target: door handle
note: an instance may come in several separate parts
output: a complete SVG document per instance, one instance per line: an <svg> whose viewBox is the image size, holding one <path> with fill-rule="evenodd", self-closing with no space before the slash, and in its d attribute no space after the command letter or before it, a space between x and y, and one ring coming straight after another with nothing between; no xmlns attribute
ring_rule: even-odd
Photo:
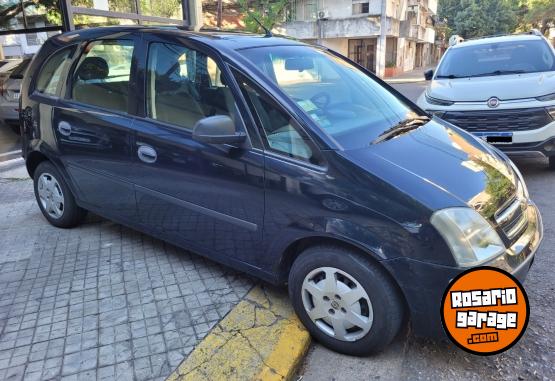
<svg viewBox="0 0 555 381"><path fill-rule="evenodd" d="M140 145L138 149L138 156L140 160L146 163L152 164L152 163L156 162L157 158L157 154L156 150L152 147L147 145Z"/></svg>
<svg viewBox="0 0 555 381"><path fill-rule="evenodd" d="M71 135L72 129L71 125L68 122L62 121L58 124L58 130L60 134L67 137Z"/></svg>

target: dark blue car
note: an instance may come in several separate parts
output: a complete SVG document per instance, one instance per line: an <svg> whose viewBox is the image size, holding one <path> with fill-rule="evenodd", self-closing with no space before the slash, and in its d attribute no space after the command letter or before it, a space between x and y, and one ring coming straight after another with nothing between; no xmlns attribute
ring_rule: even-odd
<svg viewBox="0 0 555 381"><path fill-rule="evenodd" d="M32 62L22 85L20 122L23 136L23 153L41 211L50 223L63 229L78 225L87 210L277 284L287 284L295 311L314 337L332 349L353 355L379 351L393 339L404 321L410 320L416 334L441 335L440 301L448 282L469 267L484 265L505 269L521 280L526 276L542 237L542 222L518 170L504 154L454 126L431 117L383 82L335 52L280 37L211 32L195 33L177 28L116 27L78 31L56 36L47 41Z"/></svg>

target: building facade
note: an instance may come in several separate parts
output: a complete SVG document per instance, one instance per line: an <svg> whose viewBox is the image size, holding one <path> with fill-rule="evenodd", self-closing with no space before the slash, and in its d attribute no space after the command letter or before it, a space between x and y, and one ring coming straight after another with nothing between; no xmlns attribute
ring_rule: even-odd
<svg viewBox="0 0 555 381"><path fill-rule="evenodd" d="M292 0L286 22L276 29L281 33L309 42L316 43L330 48L346 56L380 76L388 76L433 64L436 58L435 43L434 18L437 11L437 0Z"/></svg>

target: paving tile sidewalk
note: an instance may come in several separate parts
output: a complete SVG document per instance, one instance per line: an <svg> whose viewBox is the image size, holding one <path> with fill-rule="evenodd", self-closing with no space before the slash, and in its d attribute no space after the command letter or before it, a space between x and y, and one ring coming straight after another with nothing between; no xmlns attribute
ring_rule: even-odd
<svg viewBox="0 0 555 381"><path fill-rule="evenodd" d="M30 180L0 180L0 380L40 379L133 380L165 379L207 333L252 288L252 281L246 277L203 258L95 216L90 216L83 226L69 230L57 229L47 224L36 205Z"/></svg>

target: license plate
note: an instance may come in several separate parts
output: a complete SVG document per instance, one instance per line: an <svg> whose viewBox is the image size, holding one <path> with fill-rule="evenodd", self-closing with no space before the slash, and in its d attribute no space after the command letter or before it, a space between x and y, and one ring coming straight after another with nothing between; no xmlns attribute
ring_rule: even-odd
<svg viewBox="0 0 555 381"><path fill-rule="evenodd" d="M512 144L513 140L513 132L475 132L474 135L479 137L487 142L491 144Z"/></svg>
<svg viewBox="0 0 555 381"><path fill-rule="evenodd" d="M20 92L10 91L8 91L8 97L13 100L19 100L20 96Z"/></svg>

